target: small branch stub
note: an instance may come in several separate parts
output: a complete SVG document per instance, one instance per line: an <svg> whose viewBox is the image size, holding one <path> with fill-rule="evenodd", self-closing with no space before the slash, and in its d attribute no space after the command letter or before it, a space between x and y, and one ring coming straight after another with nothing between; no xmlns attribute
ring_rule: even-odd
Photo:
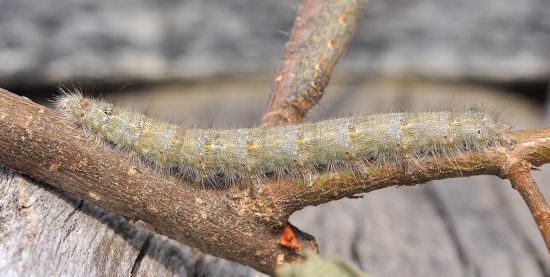
<svg viewBox="0 0 550 277"><path fill-rule="evenodd" d="M333 69L345 51L353 35L359 16L363 13L363 8L367 1L363 0L345 0L341 1L325 0L304 0L299 9L292 29L283 60L274 82L267 110L262 120L262 126L266 127L294 123L299 123L303 121L308 111L322 98L324 90L328 83Z"/></svg>

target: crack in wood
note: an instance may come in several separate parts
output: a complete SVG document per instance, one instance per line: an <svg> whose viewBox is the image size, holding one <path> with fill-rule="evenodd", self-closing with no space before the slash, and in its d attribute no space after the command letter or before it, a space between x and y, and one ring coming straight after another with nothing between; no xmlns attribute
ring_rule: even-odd
<svg viewBox="0 0 550 277"><path fill-rule="evenodd" d="M140 266L143 259L150 247L151 243L151 239L152 239L154 235L153 234L149 234L145 239L135 260L133 264L130 276L133 277L137 276L137 272L139 271Z"/></svg>
<svg viewBox="0 0 550 277"><path fill-rule="evenodd" d="M80 199L76 199L78 203L76 207L70 212L64 220L64 223L68 222L77 212L81 210L82 206L84 205L84 201Z"/></svg>
<svg viewBox="0 0 550 277"><path fill-rule="evenodd" d="M481 276L480 270L475 264L471 262L459 238L458 233L453 223L449 213L443 201L433 186L432 182L429 182L426 187L424 193L434 208L436 214L440 217L446 231L455 250L460 264L463 270L465 270L464 275L469 276L473 273L473 276Z"/></svg>

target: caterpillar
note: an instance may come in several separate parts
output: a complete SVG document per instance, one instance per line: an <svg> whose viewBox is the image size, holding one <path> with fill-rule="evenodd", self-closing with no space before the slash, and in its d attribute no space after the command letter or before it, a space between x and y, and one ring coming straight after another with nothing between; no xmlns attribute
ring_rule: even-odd
<svg viewBox="0 0 550 277"><path fill-rule="evenodd" d="M478 110L460 112L388 113L361 117L347 117L317 122L268 128L248 128L224 130L204 129L189 129L151 119L142 114L129 112L112 104L87 98L78 92L69 92L60 96L56 103L57 110L69 121L104 141L135 156L161 170L175 174L198 184L211 184L215 186L226 186L234 183L257 184L263 179L284 176L301 179L308 185L313 173L347 170L368 178L368 167L391 163L405 166L430 157L450 158L465 151L482 151L489 148L502 146L509 147L513 145L508 126L489 114Z"/></svg>

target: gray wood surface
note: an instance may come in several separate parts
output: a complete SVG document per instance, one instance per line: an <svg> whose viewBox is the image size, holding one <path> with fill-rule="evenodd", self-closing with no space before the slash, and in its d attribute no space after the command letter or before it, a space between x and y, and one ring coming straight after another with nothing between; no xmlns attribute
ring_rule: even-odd
<svg viewBox="0 0 550 277"><path fill-rule="evenodd" d="M0 190L2 196L0 200L0 275L5 276L222 276L251 276L254 271L248 267L207 256L162 236L154 234L96 206L68 195L44 185L36 183L4 167L0 167Z"/></svg>
<svg viewBox="0 0 550 277"><path fill-rule="evenodd" d="M530 213L520 197L507 182L490 175L433 182L421 186L391 188L369 193L362 199L344 199L316 207L309 207L294 214L290 222L317 237L322 255L339 257L377 276L550 276L550 257ZM262 275L247 267L199 253L195 250L153 233L120 217L42 184L38 184L5 168L0 168L0 276L258 276ZM377 111L396 110L422 111L431 108L452 106L459 108L481 102L490 110L503 112L504 121L515 123L517 129L544 125L542 110L520 98L485 88L451 83L431 83L415 81L353 78L349 76L335 76L323 102L312 113L311 120L351 114L369 114ZM149 112L155 116L169 118L188 126L236 127L257 124L265 106L271 78L247 76L241 79L227 79L189 84L175 84L139 91L128 88L121 94L105 96L140 110L149 105ZM550 167L544 168L535 175L546 194L550 193L547 181L550 176Z"/></svg>
<svg viewBox="0 0 550 277"><path fill-rule="evenodd" d="M0 5L0 81L6 84L36 85L46 83L55 84L60 81L87 80L131 81L140 80L156 81L205 77L221 74L271 72L277 69L300 0L231 0L196 0L152 2L145 0L96 1L92 0L67 1L49 0L1 0ZM358 30L340 67L359 74L377 74L405 76L413 75L455 79L466 78L500 81L546 79L550 71L550 28L548 0L414 0L373 0L368 3L366 15L358 26Z"/></svg>

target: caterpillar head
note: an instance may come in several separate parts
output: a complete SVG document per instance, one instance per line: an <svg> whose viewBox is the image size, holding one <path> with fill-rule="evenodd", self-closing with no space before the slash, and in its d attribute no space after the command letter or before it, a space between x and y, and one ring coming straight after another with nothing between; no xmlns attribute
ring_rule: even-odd
<svg viewBox="0 0 550 277"><path fill-rule="evenodd" d="M112 104L104 102L94 101L91 99L84 97L79 91L68 93L62 90L63 94L57 99L56 104L57 109L65 119L72 123L76 123L77 125L86 126L92 129L98 128L103 123L114 113Z"/></svg>

